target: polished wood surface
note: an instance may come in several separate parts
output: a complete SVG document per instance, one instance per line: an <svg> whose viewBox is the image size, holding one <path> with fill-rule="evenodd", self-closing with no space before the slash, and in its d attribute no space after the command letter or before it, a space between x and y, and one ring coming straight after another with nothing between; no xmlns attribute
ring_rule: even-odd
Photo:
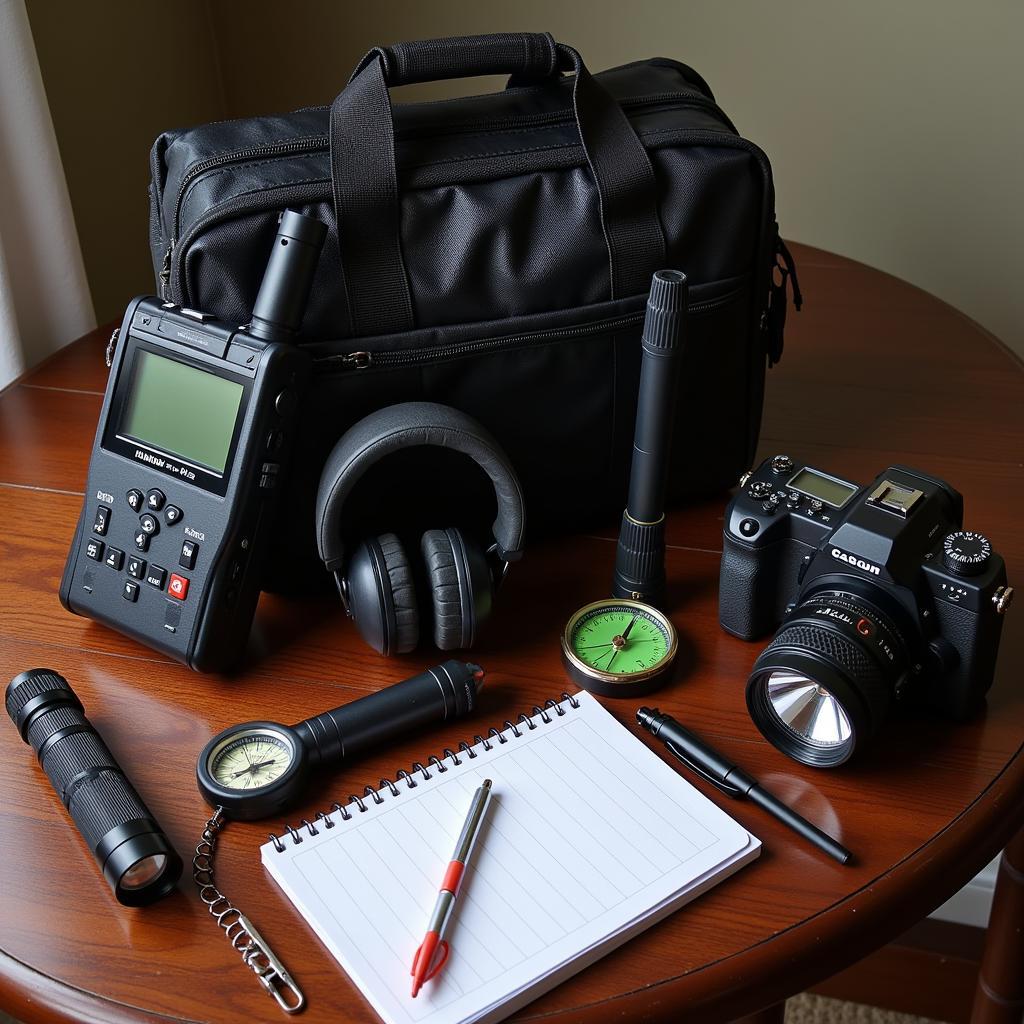
<svg viewBox="0 0 1024 1024"><path fill-rule="evenodd" d="M763 741L745 711L742 686L761 647L726 636L716 624L723 496L672 513L668 527L671 610L685 649L677 677L650 701L681 718L856 853L855 864L842 868L758 810L701 787L765 842L759 861L522 1011L521 1019L723 1021L753 1014L824 978L900 933L958 889L1007 842L1024 821L1024 633L1021 608L1010 609L995 685L984 714L959 727L923 715L893 722L871 756L843 770L815 771L788 760ZM194 785L195 756L210 735L232 723L258 717L296 721L416 672L437 657L429 651L388 661L367 650L333 601L262 598L247 671L234 678L199 675L60 607L56 589L78 510L105 377L103 331L71 345L0 397L0 683L31 666L48 666L67 676L94 722L183 857L194 847L208 812ZM866 480L894 461L946 477L965 494L967 524L985 531L1008 562L1011 582L1024 580L1024 368L1002 346L955 310L894 278L821 251L797 247L806 310L790 318L785 359L769 376L760 454L784 451L849 479ZM26 1021L247 1021L283 1019L206 913L186 875L177 894L144 911L119 907L32 755L9 722L0 724L0 1003ZM317 777L293 821L568 687L558 657L558 633L572 609L608 591L616 531L613 525L585 536L534 544L510 576L476 656L489 669L479 713ZM257 850L272 824L231 824L223 835L216 866L221 887L250 916L305 990L310 1021L374 1021L374 1013L262 869ZM637 701L603 702L631 730Z"/></svg>

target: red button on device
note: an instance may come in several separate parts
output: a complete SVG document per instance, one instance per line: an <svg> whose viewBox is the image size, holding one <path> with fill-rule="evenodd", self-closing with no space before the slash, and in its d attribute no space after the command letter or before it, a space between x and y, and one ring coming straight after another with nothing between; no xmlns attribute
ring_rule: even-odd
<svg viewBox="0 0 1024 1024"><path fill-rule="evenodd" d="M176 574L171 574L168 586L168 592L170 596L182 601L186 600L189 584L188 579Z"/></svg>

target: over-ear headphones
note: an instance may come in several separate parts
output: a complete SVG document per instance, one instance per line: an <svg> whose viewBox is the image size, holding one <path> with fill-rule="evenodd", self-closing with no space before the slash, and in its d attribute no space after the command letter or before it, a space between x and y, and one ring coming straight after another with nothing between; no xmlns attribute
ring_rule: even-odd
<svg viewBox="0 0 1024 1024"><path fill-rule="evenodd" d="M463 453L477 463L490 479L497 501L497 515L492 527L494 544L485 551L456 528L427 529L419 544L430 595L434 644L443 651L471 647L478 629L490 612L494 593L510 563L522 556L525 512L520 482L504 451L481 424L458 410L435 403L411 402L383 408L359 421L342 436L327 459L320 479L316 507L316 530L319 555L334 577L347 612L371 647L386 655L410 652L419 642L421 618L411 563L398 536L390 532L361 542L346 560L342 527L344 506L353 489L368 469L393 452L416 446L437 446Z"/></svg>

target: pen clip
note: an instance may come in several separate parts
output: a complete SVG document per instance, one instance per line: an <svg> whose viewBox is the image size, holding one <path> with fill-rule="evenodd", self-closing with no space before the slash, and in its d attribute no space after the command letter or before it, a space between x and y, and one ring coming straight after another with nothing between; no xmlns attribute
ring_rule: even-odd
<svg viewBox="0 0 1024 1024"><path fill-rule="evenodd" d="M743 795L742 790L738 787L715 778L700 766L684 755L670 740L666 740L665 745L672 754L694 772L728 796L738 798Z"/></svg>

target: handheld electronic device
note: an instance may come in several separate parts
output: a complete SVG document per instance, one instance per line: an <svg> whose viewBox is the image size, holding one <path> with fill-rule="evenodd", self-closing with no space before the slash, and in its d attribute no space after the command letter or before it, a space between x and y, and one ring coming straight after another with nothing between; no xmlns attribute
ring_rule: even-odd
<svg viewBox="0 0 1024 1024"><path fill-rule="evenodd" d="M182 871L182 861L86 715L81 701L63 677L51 669L31 669L16 676L5 689L6 710L25 741L33 747L54 788L96 860L119 902L127 906L148 905L173 891Z"/></svg>
<svg viewBox="0 0 1024 1024"><path fill-rule="evenodd" d="M60 598L66 609L110 626L200 671L230 668L244 653L260 590L260 577L276 498L287 467L295 431L295 416L309 376L309 356L291 342L298 330L327 228L321 221L287 210L282 217L250 323L242 328L150 296L130 303L121 327L90 460L85 498L61 581Z"/></svg>
<svg viewBox="0 0 1024 1024"><path fill-rule="evenodd" d="M253 820L276 814L299 796L310 766L329 763L355 755L385 739L400 735L420 725L464 715L473 710L484 680L484 672L478 665L452 660L357 700L291 726L267 721L254 721L230 727L212 738L202 750L197 763L197 784L207 802L239 820Z"/></svg>
<svg viewBox="0 0 1024 1024"><path fill-rule="evenodd" d="M981 533L963 530L963 497L946 482L906 467L890 467L865 486L839 479L778 454L747 476L726 512L720 582L719 621L726 631L750 640L777 626L775 637L755 662L746 690L749 713L766 737L787 755L810 765L830 766L844 763L880 726L892 701L923 701L956 718L969 714L992 685L1004 614L1012 598L1004 562Z"/></svg>
<svg viewBox="0 0 1024 1024"><path fill-rule="evenodd" d="M687 275L675 270L660 270L653 274L642 334L642 360L627 506L623 514L617 547L612 590L613 596L662 605L665 593L665 565L664 510L672 431L688 301Z"/></svg>

